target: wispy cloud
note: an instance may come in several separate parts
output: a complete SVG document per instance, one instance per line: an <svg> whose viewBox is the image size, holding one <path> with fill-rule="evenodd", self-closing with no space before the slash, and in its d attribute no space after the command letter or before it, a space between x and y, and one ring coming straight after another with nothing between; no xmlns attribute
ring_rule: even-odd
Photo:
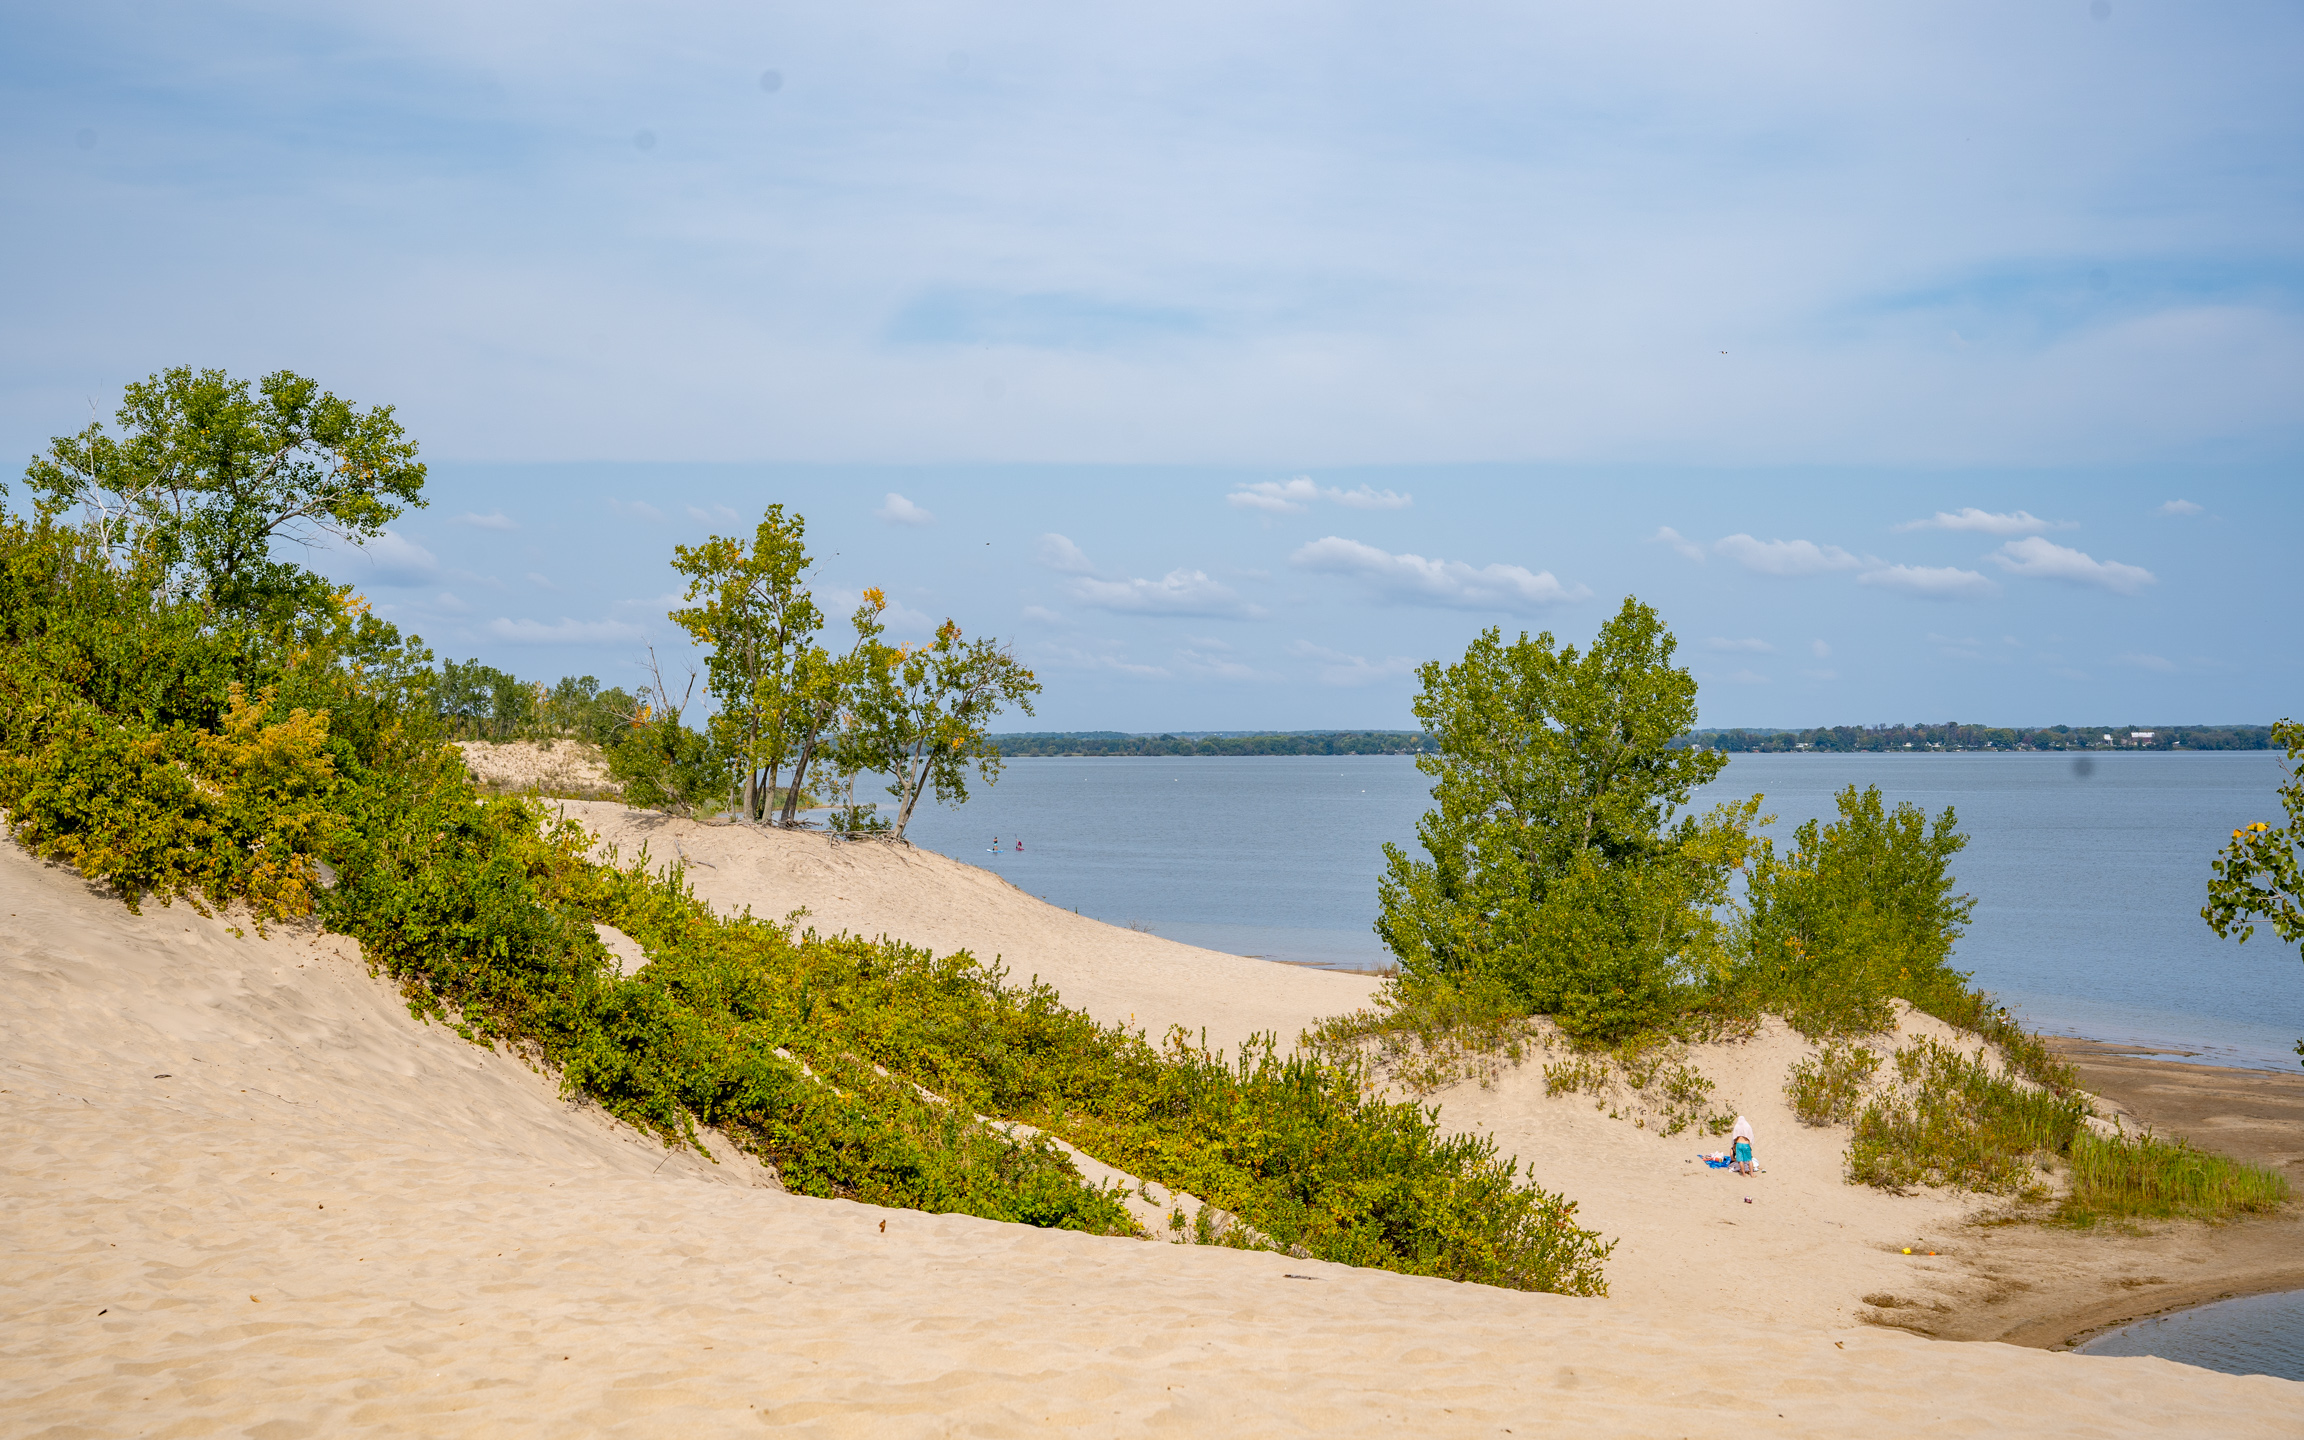
<svg viewBox="0 0 2304 1440"><path fill-rule="evenodd" d="M1952 567L1929 567L1899 564L1882 566L1857 576L1859 583L1931 599L1986 599L2001 593L1998 584L1979 572Z"/></svg>
<svg viewBox="0 0 2304 1440"><path fill-rule="evenodd" d="M1264 612L1203 571L1179 567L1156 579L1130 578L1111 580L1085 575L1073 578L1065 587L1071 596L1082 603L1107 610L1124 613L1227 618L1257 618Z"/></svg>
<svg viewBox="0 0 2304 1440"><path fill-rule="evenodd" d="M1811 641L1810 648L1813 655L1820 659L1828 658L1832 653L1832 648L1824 639L1819 638Z"/></svg>
<svg viewBox="0 0 2304 1440"><path fill-rule="evenodd" d="M1307 641L1298 641L1289 646L1291 654L1318 662L1318 678L1322 684L1341 687L1358 687L1413 673L1418 663L1410 657L1393 656L1376 659L1342 652Z"/></svg>
<svg viewBox="0 0 2304 1440"><path fill-rule="evenodd" d="M2122 663L2158 673L2176 673L2180 667L2174 662L2156 654L2140 652L2131 652L2119 655L2117 659Z"/></svg>
<svg viewBox="0 0 2304 1440"><path fill-rule="evenodd" d="M1588 598L1591 592L1584 586L1565 586L1550 571L1532 572L1521 566L1497 563L1476 567L1466 562L1429 558L1411 553L1394 554L1357 541L1331 536L1305 544L1291 556L1291 563L1309 571L1351 577L1385 598L1464 609L1518 611L1545 607Z"/></svg>
<svg viewBox="0 0 2304 1440"><path fill-rule="evenodd" d="M708 508L691 504L685 507L688 515L692 518L702 522L710 523L714 521L734 522L739 518L737 512L725 504L716 504Z"/></svg>
<svg viewBox="0 0 2304 1440"><path fill-rule="evenodd" d="M1065 624L1067 619L1059 612L1039 604L1026 604L1020 612L1023 618L1049 624Z"/></svg>
<svg viewBox="0 0 2304 1440"><path fill-rule="evenodd" d="M1714 636L1704 642L1707 649L1717 652L1775 653L1775 646L1759 638L1732 638Z"/></svg>
<svg viewBox="0 0 2304 1440"><path fill-rule="evenodd" d="M2156 513L2167 516L2188 517L2202 513L2204 507L2194 502L2183 499L2173 499L2157 507Z"/></svg>
<svg viewBox="0 0 2304 1440"><path fill-rule="evenodd" d="M547 623L531 619L496 618L488 623L487 632L496 638L517 643L538 644L572 644L638 640L644 638L646 632L637 625L612 620L583 621L564 617L556 622Z"/></svg>
<svg viewBox="0 0 2304 1440"><path fill-rule="evenodd" d="M1048 533L1040 537L1037 553L1038 563L1051 570L1065 574L1090 574L1094 568L1084 551L1074 542L1062 534Z"/></svg>
<svg viewBox="0 0 2304 1440"><path fill-rule="evenodd" d="M1307 476L1284 481L1251 482L1239 485L1226 498L1231 506L1273 513L1302 513L1314 503L1322 501L1362 510L1386 510L1406 508L1413 503L1411 496L1388 490L1376 490L1365 484L1350 490L1319 486Z"/></svg>
<svg viewBox="0 0 2304 1440"><path fill-rule="evenodd" d="M1701 564L1707 557L1701 546L1689 540L1671 526L1659 527L1646 543L1664 543L1686 558Z"/></svg>
<svg viewBox="0 0 2304 1440"><path fill-rule="evenodd" d="M898 493L888 492L883 503L872 512L884 522L912 526L925 526L935 523L935 515Z"/></svg>
<svg viewBox="0 0 2304 1440"><path fill-rule="evenodd" d="M1158 578L1110 577L1098 574L1096 566L1077 544L1059 533L1041 535L1037 555L1042 566L1071 577L1064 586L1067 595L1084 604L1116 613L1249 619L1262 617L1265 612L1239 595L1236 591L1197 568L1179 567Z"/></svg>
<svg viewBox="0 0 2304 1440"><path fill-rule="evenodd" d="M654 522L663 520L663 514L658 508L644 501L625 501L612 497L607 501L613 513Z"/></svg>
<svg viewBox="0 0 2304 1440"><path fill-rule="evenodd" d="M1976 507L1966 507L1956 512L1937 512L1932 518L1903 522L1895 527L1899 532L1928 528L2006 536L2037 534L2045 531L2075 528L2078 522L2062 520L2045 520L2021 509L2004 513L1988 512Z"/></svg>
<svg viewBox="0 0 2304 1440"><path fill-rule="evenodd" d="M1778 576L1795 577L1855 569L1862 563L1855 556L1837 546L1819 545L1806 539L1761 541L1748 534L1739 533L1716 541L1712 550L1739 562L1751 571Z"/></svg>
<svg viewBox="0 0 2304 1440"><path fill-rule="evenodd" d="M1178 649L1174 656L1178 667L1187 673L1207 678L1226 680L1248 680L1262 678L1259 671L1223 652L1227 647L1218 646L1199 648L1188 647Z"/></svg>
<svg viewBox="0 0 2304 1440"><path fill-rule="evenodd" d="M426 548L387 529L357 545L354 550L373 567L370 574L371 583L392 587L415 587L430 584L440 576L440 566L436 556Z"/></svg>
<svg viewBox="0 0 2304 1440"><path fill-rule="evenodd" d="M2145 568L2114 561L2100 561L2081 551L2035 537L2008 542L1990 557L2011 574L2101 588L2124 595L2137 595L2145 586L2156 583L2156 577Z"/></svg>
<svg viewBox="0 0 2304 1440"><path fill-rule="evenodd" d="M518 524L499 510L483 514L467 512L460 517L460 523L478 528L503 532L516 532L520 528Z"/></svg>

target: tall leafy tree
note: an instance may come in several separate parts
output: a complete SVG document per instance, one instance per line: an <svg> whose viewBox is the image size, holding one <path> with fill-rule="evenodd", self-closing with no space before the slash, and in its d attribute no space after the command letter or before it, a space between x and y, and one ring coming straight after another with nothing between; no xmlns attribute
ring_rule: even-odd
<svg viewBox="0 0 2304 1440"><path fill-rule="evenodd" d="M1502 987L1519 1003L1585 1033L1622 1034L1656 1023L1682 988L1725 965L1715 908L1727 899L1727 874L1741 859L1757 801L1675 821L1675 813L1728 762L1720 753L1673 743L1695 723L1696 683L1672 662L1676 642L1652 608L1629 596L1586 651L1560 646L1549 632L1508 644L1491 627L1452 665L1423 665L1415 713L1438 746L1417 765L1434 779L1434 806L1418 824L1423 859L1388 844L1376 929L1400 962L1406 985Z"/></svg>
<svg viewBox="0 0 2304 1440"><path fill-rule="evenodd" d="M735 776L732 805L745 820L756 822L770 805L782 770L796 750L796 682L823 618L802 580L811 563L804 545L805 519L778 504L769 506L749 545L737 538L715 536L696 547L676 546L675 568L689 579L685 599L692 603L670 617L708 650L708 689L720 706L711 723L713 740Z"/></svg>
<svg viewBox="0 0 2304 1440"><path fill-rule="evenodd" d="M175 367L127 387L113 434L99 420L77 435L56 438L25 472L45 514L81 506L97 538L119 560L145 552L159 559L173 586L194 593L218 614L242 619L317 606L334 588L301 567L272 558L272 541L371 541L408 507L425 505L420 493L426 472L388 405L362 410L286 370L251 385L219 371Z"/></svg>
<svg viewBox="0 0 2304 1440"><path fill-rule="evenodd" d="M2242 944L2253 935L2255 922L2267 923L2284 943L2304 945L2304 769L2304 723L2284 719L2273 726L2273 740L2284 747L2290 768L2287 783L2277 789L2287 820L2281 827L2257 819L2236 830L2212 867L2208 903L2200 915L2220 938L2236 934ZM2304 1057L2304 1040L2298 1041L2297 1053Z"/></svg>
<svg viewBox="0 0 2304 1440"><path fill-rule="evenodd" d="M948 618L928 644L901 648L873 642L852 706L843 744L850 765L892 776L889 793L896 798L894 833L901 838L919 800L929 792L941 803L965 803L969 767L987 784L995 783L1002 766L1000 751L988 738L988 724L1003 709L1012 706L1030 715L1041 684L1004 646L990 637L966 642L959 626Z"/></svg>

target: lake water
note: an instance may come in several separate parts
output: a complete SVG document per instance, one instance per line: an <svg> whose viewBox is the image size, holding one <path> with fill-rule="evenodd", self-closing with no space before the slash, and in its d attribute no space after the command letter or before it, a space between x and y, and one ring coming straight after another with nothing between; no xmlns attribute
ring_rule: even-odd
<svg viewBox="0 0 2304 1440"><path fill-rule="evenodd" d="M2304 1027L2304 963L2267 930L2245 945L2217 939L2199 918L2211 859L2238 824L2278 817L2273 792L2285 772L2275 751L2184 754L2003 754L1737 755L1700 802L1763 793L1780 846L1803 819L1833 814L1832 795L1847 784L1879 784L1887 800L1953 808L1970 842L1954 863L1960 885L1978 904L1955 961L2036 1029L2198 1051L2205 1062L2288 1069ZM1018 759L964 807L920 809L910 829L915 842L999 873L1054 904L1207 948L1298 963L1372 969L1388 959L1372 930L1385 841L1417 853L1414 824L1428 806L1428 783L1408 757L1244 757L1197 759Z"/></svg>
<svg viewBox="0 0 2304 1440"><path fill-rule="evenodd" d="M2304 1382L2304 1292L2289 1292L2220 1302L2141 1321L2104 1334L2080 1347L2081 1353L2124 1356L2152 1355L2231 1374L2264 1374Z"/></svg>

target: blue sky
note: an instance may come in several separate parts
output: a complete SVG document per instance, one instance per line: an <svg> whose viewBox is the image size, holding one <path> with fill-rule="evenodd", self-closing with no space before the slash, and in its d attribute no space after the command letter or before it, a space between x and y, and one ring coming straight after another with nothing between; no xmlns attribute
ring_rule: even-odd
<svg viewBox="0 0 2304 1440"><path fill-rule="evenodd" d="M1013 638L1050 684L1038 725L1125 728L1405 724L1408 662L1451 652L1485 623L1585 636L1624 592L1659 604L1703 677L1707 723L2261 719L2302 708L2291 637L2304 432L2303 8L2062 0L2055 4L1173 5L1136 13L1057 5L116 5L97 0L0 16L0 153L12 283L0 295L0 439L27 455L165 364L301 370L356 401L393 403L434 464L433 504L369 556L331 561L445 652L626 683L663 624L669 549L782 499L811 516L829 591L881 581L914 613ZM896 493L933 523L878 518Z"/></svg>

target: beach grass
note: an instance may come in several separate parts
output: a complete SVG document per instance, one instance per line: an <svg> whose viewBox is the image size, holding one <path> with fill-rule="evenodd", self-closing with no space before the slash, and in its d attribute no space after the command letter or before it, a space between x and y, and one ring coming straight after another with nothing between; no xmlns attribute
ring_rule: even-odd
<svg viewBox="0 0 2304 1440"><path fill-rule="evenodd" d="M2289 1183L2276 1171L2149 1135L2106 1137L2085 1131L2076 1136L2069 1150L2069 1190L2056 1215L2062 1223L2085 1227L2107 1220L2190 1218L2214 1221L2276 1210L2289 1198Z"/></svg>

